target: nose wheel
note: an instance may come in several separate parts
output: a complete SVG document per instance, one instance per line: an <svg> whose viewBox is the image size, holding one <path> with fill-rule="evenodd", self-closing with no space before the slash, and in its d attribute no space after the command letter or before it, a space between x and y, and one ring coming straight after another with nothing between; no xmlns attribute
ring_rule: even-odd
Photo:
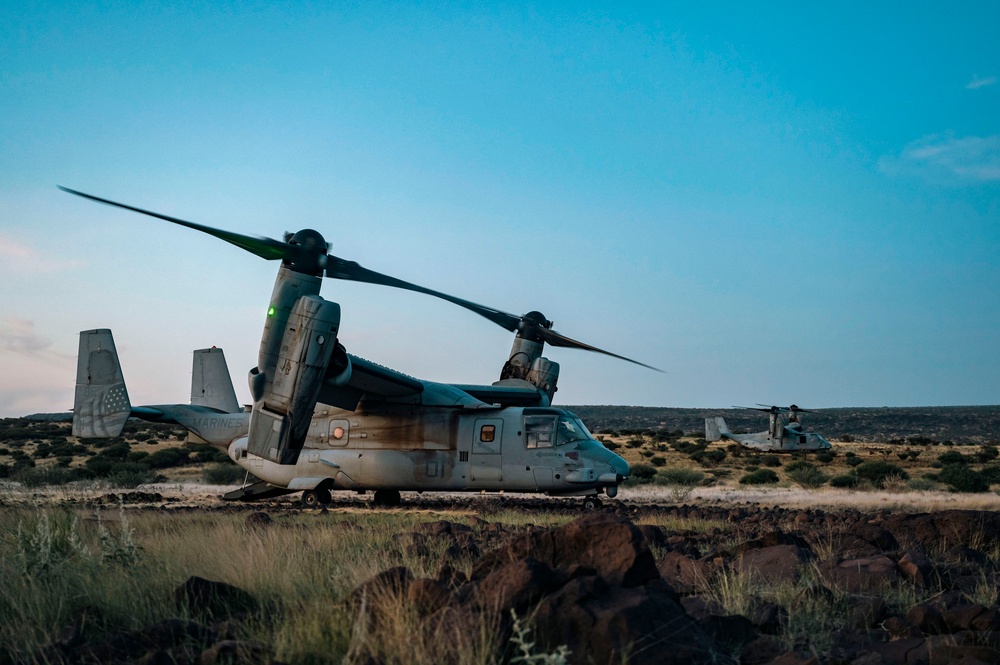
<svg viewBox="0 0 1000 665"><path fill-rule="evenodd" d="M301 502L304 507L313 508L324 506L330 504L332 500L330 492L325 489L316 489L314 490L307 490L302 493Z"/></svg>
<svg viewBox="0 0 1000 665"><path fill-rule="evenodd" d="M600 509L603 505L600 499L596 496L590 496L585 498L582 504L584 509L589 511L596 510Z"/></svg>

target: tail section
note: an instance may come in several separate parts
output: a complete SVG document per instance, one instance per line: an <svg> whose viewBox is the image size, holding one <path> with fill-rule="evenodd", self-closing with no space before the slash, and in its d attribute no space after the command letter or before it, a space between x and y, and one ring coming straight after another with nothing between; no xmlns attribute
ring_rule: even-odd
<svg viewBox="0 0 1000 665"><path fill-rule="evenodd" d="M191 392L191 404L214 408L227 413L237 413L241 411L222 349L214 347L207 349L194 350Z"/></svg>
<svg viewBox="0 0 1000 665"><path fill-rule="evenodd" d="M720 440L730 433L730 432L723 417L707 417L705 420L705 439L710 442L715 442Z"/></svg>
<svg viewBox="0 0 1000 665"><path fill-rule="evenodd" d="M116 437L120 435L132 410L110 328L81 331L74 403L72 435L85 438Z"/></svg>

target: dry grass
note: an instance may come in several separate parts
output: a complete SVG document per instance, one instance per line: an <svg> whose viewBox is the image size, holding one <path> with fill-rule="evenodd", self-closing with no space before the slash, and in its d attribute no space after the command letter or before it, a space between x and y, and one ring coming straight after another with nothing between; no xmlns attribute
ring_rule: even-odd
<svg viewBox="0 0 1000 665"><path fill-rule="evenodd" d="M434 576L443 546L429 541L430 557L408 556L398 537L424 518L406 513L375 512L350 516L312 513L280 517L267 529L245 530L242 516L217 512L126 512L126 524L131 530L138 555L124 564L102 557L99 528L92 511L41 507L5 508L0 511L0 554L0 643L20 662L52 640L78 609L92 608L117 630L132 630L184 613L173 605L173 590L192 575L229 583L249 591L272 610L267 619L249 623L246 637L274 645L277 659L295 663L338 662L351 651L377 649L386 662L440 663L444 660L432 637L416 629L416 621L401 604L398 615L376 627L358 625L357 616L344 602L351 590L374 574L396 565L406 565L417 576ZM456 646L453 662L483 662L494 647L485 633ZM40 539L55 544L39 557L31 541Z"/></svg>

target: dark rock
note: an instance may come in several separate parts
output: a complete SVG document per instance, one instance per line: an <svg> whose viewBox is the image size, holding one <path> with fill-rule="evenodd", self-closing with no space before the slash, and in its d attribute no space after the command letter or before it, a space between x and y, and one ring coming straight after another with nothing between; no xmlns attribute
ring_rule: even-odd
<svg viewBox="0 0 1000 665"><path fill-rule="evenodd" d="M641 524L636 525L650 546L668 550L670 546L664 533L660 527L653 525L647 525Z"/></svg>
<svg viewBox="0 0 1000 665"><path fill-rule="evenodd" d="M520 612L537 603L543 595L559 588L567 579L555 571L545 563L532 558L527 558L519 561L512 562L495 570L479 582L476 594L477 604L486 611L505 614L511 609Z"/></svg>
<svg viewBox="0 0 1000 665"><path fill-rule="evenodd" d="M407 601L420 615L425 616L433 613L448 604L451 596L447 588L435 579L426 578L414 579L409 585L407 592Z"/></svg>
<svg viewBox="0 0 1000 665"><path fill-rule="evenodd" d="M543 649L550 650L564 644L571 650L570 663L601 663L618 662L626 652L631 665L717 662L723 656L716 644L673 600L665 584L658 580L639 587L620 587L609 584L600 577L590 576L575 579L542 600L533 616L534 637Z"/></svg>
<svg viewBox="0 0 1000 665"><path fill-rule="evenodd" d="M784 647L774 638L767 636L761 636L745 645L741 652L739 661L740 665L765 665L771 662L785 651Z"/></svg>
<svg viewBox="0 0 1000 665"><path fill-rule="evenodd" d="M410 584L413 580L413 576L407 567L398 566L386 570L379 573L360 585L350 593L350 603L355 608L365 606L371 612L387 600L399 598L406 596Z"/></svg>
<svg viewBox="0 0 1000 665"><path fill-rule="evenodd" d="M738 615L719 616L715 615L700 623L705 632L727 651L734 652L738 650L744 645L756 639L759 635L758 629L751 620L746 617Z"/></svg>
<svg viewBox="0 0 1000 665"><path fill-rule="evenodd" d="M757 627L760 632L769 635L777 635L781 632L788 621L788 611L783 607L774 602L758 601L752 603L748 617Z"/></svg>
<svg viewBox="0 0 1000 665"><path fill-rule="evenodd" d="M693 594L705 589L712 573L712 565L705 561L692 559L677 551L670 551L659 563L657 567L661 577L666 581L680 594Z"/></svg>
<svg viewBox="0 0 1000 665"><path fill-rule="evenodd" d="M254 665L270 663L272 658L272 650L264 644L253 641L225 640L217 643L202 652L199 658L199 665Z"/></svg>
<svg viewBox="0 0 1000 665"><path fill-rule="evenodd" d="M833 559L820 563L818 568L821 576L827 585L841 590L855 593L880 589L892 583L897 577L897 563L887 556L878 556L847 560Z"/></svg>
<svg viewBox="0 0 1000 665"><path fill-rule="evenodd" d="M468 581L467 575L462 571L456 569L447 563L443 563L439 569L436 578L438 582L448 589L455 590Z"/></svg>
<svg viewBox="0 0 1000 665"><path fill-rule="evenodd" d="M265 512L258 511L250 513L246 518L244 522L245 528L249 531L263 529L273 525L273 520L269 514Z"/></svg>
<svg viewBox="0 0 1000 665"><path fill-rule="evenodd" d="M965 630L980 631L1000 631L1000 614L996 609L992 609L976 604L963 604L943 611L943 618L951 633Z"/></svg>
<svg viewBox="0 0 1000 665"><path fill-rule="evenodd" d="M933 564L927 556L916 550L906 550L899 560L898 565L899 570L903 577L924 588L930 587L938 578Z"/></svg>
<svg viewBox="0 0 1000 665"><path fill-rule="evenodd" d="M595 513L578 519L561 527L533 531L513 541L506 547L486 554L476 564L470 577L474 580L485 578L489 573L511 561L532 557L555 569L565 569L574 563L590 567L611 584L629 587L638 586L660 577L654 559L647 543L638 528L626 519L607 513Z"/></svg>
<svg viewBox="0 0 1000 665"><path fill-rule="evenodd" d="M908 624L917 628L923 633L927 635L937 635L951 632L948 627L940 611L932 605L926 603L922 603L914 606L908 611L905 619Z"/></svg>
<svg viewBox="0 0 1000 665"><path fill-rule="evenodd" d="M753 575L766 582L793 581L797 579L800 573L800 564L808 561L811 555L809 551L794 544L781 544L745 550L739 556L736 561L736 567L740 572Z"/></svg>
<svg viewBox="0 0 1000 665"><path fill-rule="evenodd" d="M893 615L886 618L881 624L882 629L884 630L889 640L897 640L923 637L922 631L903 617L899 615Z"/></svg>
<svg viewBox="0 0 1000 665"><path fill-rule="evenodd" d="M896 640L879 644L874 644L869 647L869 651L878 654L886 665L930 665L928 646L922 637Z"/></svg>
<svg viewBox="0 0 1000 665"><path fill-rule="evenodd" d="M815 656L802 655L795 652L787 652L770 661L769 665L818 665L819 661Z"/></svg>
<svg viewBox="0 0 1000 665"><path fill-rule="evenodd" d="M866 630L881 623L888 616L888 609L886 604L882 598L878 597L872 598L863 598L853 606L850 612L848 620L848 624L854 628L860 630Z"/></svg>
<svg viewBox="0 0 1000 665"><path fill-rule="evenodd" d="M235 586L222 582L208 580L193 575L174 591L174 599L179 608L185 609L195 616L220 619L244 613L257 613L261 608L256 598L248 592Z"/></svg>

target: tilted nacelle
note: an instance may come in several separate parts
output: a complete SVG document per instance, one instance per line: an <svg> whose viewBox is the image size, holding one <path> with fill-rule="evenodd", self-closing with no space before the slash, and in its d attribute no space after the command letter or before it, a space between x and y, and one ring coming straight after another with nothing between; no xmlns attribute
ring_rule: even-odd
<svg viewBox="0 0 1000 665"><path fill-rule="evenodd" d="M500 378L501 382L510 379L518 379L529 382L546 395L550 404L556 391L559 373L559 364L541 356L544 347L541 342L517 336L514 341L510 356L502 369Z"/></svg>
<svg viewBox="0 0 1000 665"><path fill-rule="evenodd" d="M336 347L341 314L339 305L315 295L304 295L296 299L287 317L273 367L270 371L251 370L250 381L254 402L249 431L248 452L275 462L286 464L294 463L305 439L319 392L327 378ZM346 382L351 370L349 362L332 381L338 383ZM262 348L262 357L268 341L267 334L274 335L277 329L266 327Z"/></svg>

